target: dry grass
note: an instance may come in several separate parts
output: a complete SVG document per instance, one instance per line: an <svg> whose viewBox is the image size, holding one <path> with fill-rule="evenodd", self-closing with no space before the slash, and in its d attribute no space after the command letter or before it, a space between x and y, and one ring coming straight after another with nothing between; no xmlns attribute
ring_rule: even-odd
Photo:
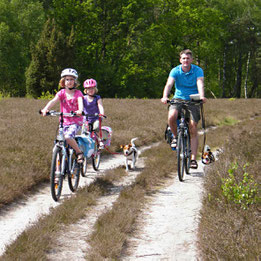
<svg viewBox="0 0 261 261"><path fill-rule="evenodd" d="M171 174L170 167L174 170L176 169L176 158L173 157L173 153L165 144L161 143L158 147L149 150L144 153L148 156L145 163L146 167L131 186L129 186L122 190L116 203L114 204L112 209L99 217L95 225L95 230L90 237L89 244L93 247L86 258L88 260L103 260L107 259L112 260L119 260L125 249L127 237L131 234L135 227L135 222L138 215L145 202L145 196L154 192L159 185L162 185ZM163 156L165 159L164 163L162 160Z"/></svg>
<svg viewBox="0 0 261 261"><path fill-rule="evenodd" d="M48 181L50 168L52 148L58 122L58 118L42 118L38 113L39 109L43 108L47 101L39 100L13 98L15 99L4 99L0 101L0 134L3 141L0 150L0 162L3 162L0 167L0 194L2 195L0 199L0 206L11 202L44 181ZM157 100L137 100L105 99L104 104L108 118L103 124L112 127L113 131L112 145L110 149L113 151L119 150L121 144L128 144L131 138L135 137L139 138L136 143L138 146L162 139L165 126L164 116L166 119L166 108ZM153 107L158 112L153 116Z"/></svg>
<svg viewBox="0 0 261 261"><path fill-rule="evenodd" d="M201 251L203 260L260 260L261 256L261 240L260 236L261 226L261 190L260 186L261 182L260 171L261 165L260 161L261 151L261 119L260 117L252 121L246 121L233 131L233 135L227 141L224 147L224 152L218 161L209 168L205 182L205 193L203 205L201 212L201 220L199 232L199 244ZM228 170L231 170L231 163L237 162L239 166L234 175L238 185L243 179L244 173L248 172L258 186L257 189L257 197L259 201L252 205L244 209L243 203L237 204L229 199L225 196L221 187L223 179L229 178ZM246 170L243 168L246 163L250 163ZM248 182L243 185L248 187ZM234 185L230 188L236 188Z"/></svg>
<svg viewBox="0 0 261 261"><path fill-rule="evenodd" d="M201 250L203 260L237 260L251 259L255 255L260 255L260 236L256 233L260 232L260 205L255 204L247 211L240 208L225 200L220 191L221 178L228 176L229 162L236 160L243 164L249 161L250 165L248 172L254 175L256 182L261 183L258 175L260 168L259 158L261 149L260 140L260 123L261 107L260 100L211 100L204 106L208 125L216 125L223 126L207 133L207 143L213 148L221 146L225 148L224 156L209 170L205 184L206 196L201 214L200 235L199 245ZM22 195L41 182L48 180L52 143L57 125L57 120L48 118L41 118L36 112L47 102L25 99L9 99L0 101L0 134L4 141L1 148L1 162L6 162L0 166L1 178L0 182L1 204L5 204ZM95 260L104 260L105 256L111 259L119 257L124 249L126 236L130 233L135 225L136 216L142 206L144 195L148 193L153 193L154 186L164 181L164 177L168 176L171 168L175 169L175 158L167 145L163 143L157 148L145 153L148 157L145 169L132 186L125 189L111 211L103 215L97 223L96 230L91 242L94 250L88 258ZM46 260L45 255L52 243L52 239L63 224L73 223L87 213L89 206L94 204L97 197L107 191L107 187L120 178L124 169L117 169L106 174L106 178L92 185L86 194L86 189L80 190L77 195L52 211L51 215L42 218L41 222L22 234L16 242L10 246L2 260ZM132 137L139 137L136 145L142 145L163 139L166 122L166 107L160 104L159 100L135 100L105 99L104 104L108 118L104 124L112 127L113 131L112 150L118 150L120 144L129 142ZM253 116L258 118L254 121L247 120ZM211 199L219 199L209 201L209 194Z"/></svg>

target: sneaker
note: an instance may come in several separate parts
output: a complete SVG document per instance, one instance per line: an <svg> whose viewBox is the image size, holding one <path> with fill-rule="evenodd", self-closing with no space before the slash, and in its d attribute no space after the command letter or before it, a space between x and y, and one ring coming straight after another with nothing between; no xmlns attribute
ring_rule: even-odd
<svg viewBox="0 0 261 261"><path fill-rule="evenodd" d="M170 144L171 148L176 148L177 146L177 139L175 138L173 138Z"/></svg>

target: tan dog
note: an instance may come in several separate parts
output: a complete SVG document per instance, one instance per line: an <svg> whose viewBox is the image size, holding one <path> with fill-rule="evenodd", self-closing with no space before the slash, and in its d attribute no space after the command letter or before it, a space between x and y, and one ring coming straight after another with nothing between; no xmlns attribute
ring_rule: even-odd
<svg viewBox="0 0 261 261"><path fill-rule="evenodd" d="M123 153L125 157L125 161L126 171L130 170L129 169L128 162L130 160L132 162L131 165L131 169L135 169L135 165L138 157L138 151L134 143L134 141L138 139L139 138L132 138L130 144L125 145L121 145L120 148L123 149Z"/></svg>

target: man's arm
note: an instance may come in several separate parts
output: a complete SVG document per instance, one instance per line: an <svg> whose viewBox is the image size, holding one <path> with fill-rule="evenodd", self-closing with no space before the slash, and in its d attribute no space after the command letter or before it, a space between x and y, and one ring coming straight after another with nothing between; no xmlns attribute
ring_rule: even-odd
<svg viewBox="0 0 261 261"><path fill-rule="evenodd" d="M164 88L163 95L162 99L161 97L161 102L165 104L167 103L168 97L172 88L172 87L174 83L174 78L170 77L169 76L166 84Z"/></svg>
<svg viewBox="0 0 261 261"><path fill-rule="evenodd" d="M204 92L204 77L200 77L198 78L197 79L197 86L201 101L202 99L204 103L205 101L206 103L206 100Z"/></svg>

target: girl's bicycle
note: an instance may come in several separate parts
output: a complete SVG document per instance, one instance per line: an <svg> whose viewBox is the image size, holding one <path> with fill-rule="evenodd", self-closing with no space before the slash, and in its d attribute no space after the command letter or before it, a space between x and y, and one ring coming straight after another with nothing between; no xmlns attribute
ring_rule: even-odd
<svg viewBox="0 0 261 261"><path fill-rule="evenodd" d="M173 104L180 104L181 106L181 110L180 110L178 118L179 122L177 132L177 145L176 149L177 153L177 162L178 176L180 181L184 181L184 170L188 175L189 173L191 158L191 143L189 127L189 121L190 119L188 114L187 116L186 110L188 103L198 105L196 104L200 104L200 102L193 101L175 100L170 100L172 101L168 101L168 103ZM166 134L168 135L167 140L169 141L171 140L170 135L173 133L169 132Z"/></svg>
<svg viewBox="0 0 261 261"><path fill-rule="evenodd" d="M101 125L101 123L102 119L107 118L105 115L97 114L87 114L83 113L83 116L86 116L86 120L84 123L82 130L82 135L78 136L77 137L80 148L83 148L84 154L84 158L83 169L81 173L83 177L87 177L87 169L88 159L90 159L91 157L93 169L96 171L98 171L101 159L101 153L104 148L103 139L102 135L103 131ZM93 117L91 116L99 117L99 132L97 132L93 129L93 125L92 124L88 122L88 117Z"/></svg>
<svg viewBox="0 0 261 261"><path fill-rule="evenodd" d="M66 143L63 132L63 128L64 116L69 117L77 117L75 113L66 113L53 111L49 111L46 115L53 116L60 116L60 121L56 138L54 141L54 145L53 149L51 167L50 180L50 184L52 197L54 201L58 201L61 195L63 184L63 180L68 176L68 184L71 191L74 192L77 190L79 184L80 174L82 168L82 164L77 163L77 157L75 151L68 145Z"/></svg>

